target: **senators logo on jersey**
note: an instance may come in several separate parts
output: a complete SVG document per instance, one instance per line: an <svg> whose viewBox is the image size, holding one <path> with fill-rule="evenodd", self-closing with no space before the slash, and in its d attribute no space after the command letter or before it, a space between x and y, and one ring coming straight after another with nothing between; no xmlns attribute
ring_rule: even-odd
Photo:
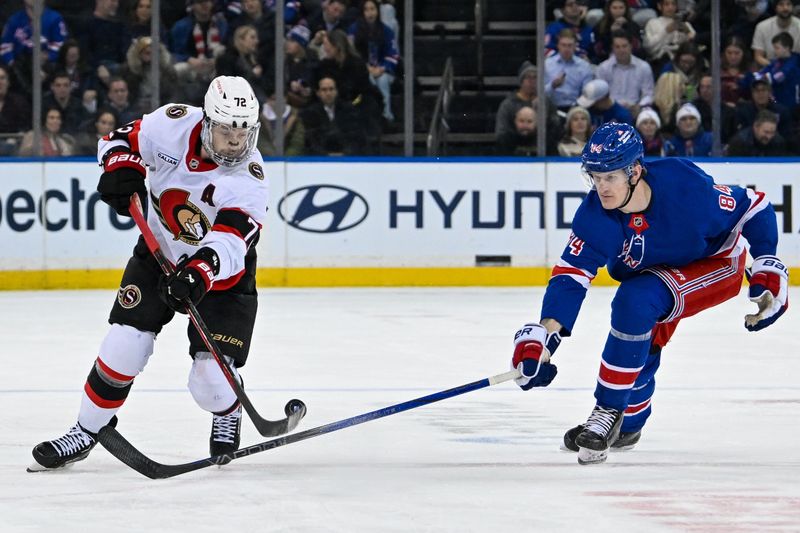
<svg viewBox="0 0 800 533"><path fill-rule="evenodd" d="M195 205L189 201L189 192L178 189L167 189L157 198L151 194L153 206L161 222L172 234L175 240L180 240L191 245L197 245L202 238L207 234L211 226L205 214Z"/></svg>

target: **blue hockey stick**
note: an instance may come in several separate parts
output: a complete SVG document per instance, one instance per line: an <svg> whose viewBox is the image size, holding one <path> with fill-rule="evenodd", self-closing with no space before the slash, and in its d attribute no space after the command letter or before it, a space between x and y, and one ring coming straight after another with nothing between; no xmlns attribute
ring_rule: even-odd
<svg viewBox="0 0 800 533"><path fill-rule="evenodd" d="M426 405L514 379L521 375L517 369L453 388L324 425L297 433L277 438L237 450L229 454L211 457L184 464L170 465L161 464L145 456L122 436L114 427L106 426L99 431L98 440L110 453L136 471L152 479L169 478L211 466L225 464L232 460L322 435Z"/></svg>

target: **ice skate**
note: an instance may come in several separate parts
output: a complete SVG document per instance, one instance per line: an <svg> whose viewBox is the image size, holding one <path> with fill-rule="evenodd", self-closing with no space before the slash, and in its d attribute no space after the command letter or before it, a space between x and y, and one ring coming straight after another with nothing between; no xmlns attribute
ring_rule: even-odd
<svg viewBox="0 0 800 533"><path fill-rule="evenodd" d="M595 406L583 428L575 438L575 444L578 448L578 464L592 464L601 463L606 460L610 446L617 440L624 412L613 409Z"/></svg>
<svg viewBox="0 0 800 533"><path fill-rule="evenodd" d="M241 403L237 401L236 405L226 414L221 415L213 414L210 442L210 452L211 456L217 456L229 454L237 450L240 443L240 438L242 411ZM227 459L218 464L226 464L231 461Z"/></svg>
<svg viewBox="0 0 800 533"><path fill-rule="evenodd" d="M620 432L616 440L610 444L611 451L627 451L633 449L641 437L641 430L633 432ZM563 442L560 448L562 451L575 452L579 452L579 447L575 444L575 440L579 433L585 428L584 423L572 428L565 433L563 438Z"/></svg>
<svg viewBox="0 0 800 533"><path fill-rule="evenodd" d="M45 441L36 445L32 452L35 461L27 468L27 472L36 472L60 469L69 466L74 463L85 459L97 443L97 434L86 430L77 422L64 436L50 441ZM114 415L108 425L115 427L118 419Z"/></svg>

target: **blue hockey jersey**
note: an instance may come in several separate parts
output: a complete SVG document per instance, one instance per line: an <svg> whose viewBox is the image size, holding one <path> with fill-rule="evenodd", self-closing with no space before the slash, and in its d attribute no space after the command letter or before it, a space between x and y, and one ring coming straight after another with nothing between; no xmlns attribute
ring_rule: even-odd
<svg viewBox="0 0 800 533"><path fill-rule="evenodd" d="M645 163L647 173L644 178L653 191L649 206L642 213L624 213L619 210L604 210L595 190L590 192L579 207L573 219L571 236L559 261L553 269L543 303L541 318L554 318L564 327L562 334L570 334L587 289L600 267L606 266L612 278L622 281L640 273L647 268L661 265L679 267L708 257L735 257L745 252L742 236L749 242L752 256L775 255L778 237L777 225L774 210L762 193L736 186L717 185L710 176L688 160L679 158L666 158Z"/></svg>

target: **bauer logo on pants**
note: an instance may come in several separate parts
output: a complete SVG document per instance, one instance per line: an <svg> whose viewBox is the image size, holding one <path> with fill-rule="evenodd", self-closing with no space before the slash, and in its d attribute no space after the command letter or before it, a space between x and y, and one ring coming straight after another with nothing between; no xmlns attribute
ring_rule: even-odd
<svg viewBox="0 0 800 533"><path fill-rule="evenodd" d="M138 305L141 300L141 292L138 286L130 284L119 289L118 294L118 301L121 306L126 309L130 309Z"/></svg>

